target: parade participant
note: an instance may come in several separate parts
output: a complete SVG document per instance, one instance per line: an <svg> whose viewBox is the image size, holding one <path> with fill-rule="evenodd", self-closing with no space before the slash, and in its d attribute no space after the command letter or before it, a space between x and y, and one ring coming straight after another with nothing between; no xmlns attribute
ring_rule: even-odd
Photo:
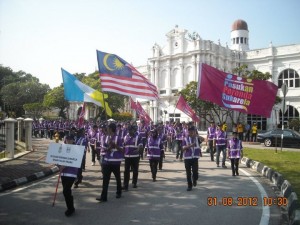
<svg viewBox="0 0 300 225"><path fill-rule="evenodd" d="M91 154L92 158L91 156L92 164L90 165L95 166L96 159L96 155L98 160L100 158L98 154L100 153L96 151L96 147L97 141L99 138L98 127L97 125L93 125L92 129L90 129L88 137L90 149L91 149Z"/></svg>
<svg viewBox="0 0 300 225"><path fill-rule="evenodd" d="M180 159L181 162L183 157L182 145L183 133L182 124L178 122L177 124L176 122L175 129L175 135L176 151L176 159Z"/></svg>
<svg viewBox="0 0 300 225"><path fill-rule="evenodd" d="M235 132L233 132L233 137L229 140L227 144L228 158L229 158L231 162L232 176L239 175L238 169L239 163L240 158L243 157L243 153L242 148L243 150L242 144L242 140L237 138L237 133Z"/></svg>
<svg viewBox="0 0 300 225"><path fill-rule="evenodd" d="M156 180L157 172L157 168L161 154L161 151L163 151L163 143L158 135L158 131L155 129L154 128L151 132L150 136L148 137L148 141L146 147L146 151L149 162L151 172L153 181L154 183Z"/></svg>
<svg viewBox="0 0 300 225"><path fill-rule="evenodd" d="M159 170L162 170L163 166L163 160L165 157L165 152L167 139L167 135L164 133L164 129L163 124L160 124L157 128L159 139L160 137L162 144L163 142L163 151L162 149L161 153L158 166Z"/></svg>
<svg viewBox="0 0 300 225"><path fill-rule="evenodd" d="M227 168L225 164L226 156L226 152L227 136L226 132L221 129L219 124L218 123L216 131L214 135L214 145L216 148L217 155L216 158L216 162L218 168L219 166L219 162L220 154L222 151L223 156L222 161L222 166L223 168Z"/></svg>
<svg viewBox="0 0 300 225"><path fill-rule="evenodd" d="M141 137L143 142L143 148L140 152L140 158L143 159L143 152L146 145L148 133L148 129L146 125L144 120L141 120L140 124L138 126L138 133Z"/></svg>
<svg viewBox="0 0 300 225"><path fill-rule="evenodd" d="M90 151L88 145L88 141L85 135L85 131L84 128L82 128L78 130L77 134L76 141L75 140L76 145L80 145L85 146L81 166L78 170L77 178L74 184L74 188L78 188L79 183L81 183L83 178L82 173L83 170L85 170L86 157L86 153L88 150L88 152Z"/></svg>
<svg viewBox="0 0 300 225"><path fill-rule="evenodd" d="M252 142L256 142L257 136L257 128L258 130L257 125L254 121L251 131L252 132L251 136L251 140Z"/></svg>
<svg viewBox="0 0 300 225"><path fill-rule="evenodd" d="M100 137L100 141L97 147L98 148L99 148L100 155L100 159L99 163L100 163L101 170L102 172L103 160L105 153L106 155L106 150L105 141L108 134L107 133L107 128L105 124L101 124L100 127L100 131L99 133Z"/></svg>
<svg viewBox="0 0 300 225"><path fill-rule="evenodd" d="M121 198L122 192L121 179L120 170L121 160L122 162L124 156L123 154L122 141L120 137L116 134L116 124L111 122L108 126L108 134L105 139L104 146L106 147L102 167L103 178L102 191L101 196L96 198L99 202L106 202L107 200L107 196L108 188L111 176L111 173L113 173L115 177L117 185L116 199L117 198Z"/></svg>
<svg viewBox="0 0 300 225"><path fill-rule="evenodd" d="M186 171L187 181L188 186L187 191L192 191L192 186L196 187L199 174L198 176L198 160L200 156L202 156L200 144L201 144L201 140L199 138L196 134L196 128L193 126L188 129L188 136L183 139L183 149L184 155L183 153L184 158L184 162Z"/></svg>
<svg viewBox="0 0 300 225"><path fill-rule="evenodd" d="M249 123L247 123L245 127L246 132L245 137L245 141L248 141L249 143L250 139L250 135L251 127Z"/></svg>
<svg viewBox="0 0 300 225"><path fill-rule="evenodd" d="M49 135L50 140L52 140L54 135L55 126L55 122L52 121L48 123Z"/></svg>
<svg viewBox="0 0 300 225"><path fill-rule="evenodd" d="M214 153L216 152L215 148L213 144L213 141L214 135L216 131L215 123L212 120L210 123L210 127L208 127L207 134L207 142L209 143L206 143L209 148L210 153L211 161L214 161Z"/></svg>
<svg viewBox="0 0 300 225"><path fill-rule="evenodd" d="M55 139L55 142L58 143L59 143L60 137L58 130L57 132L56 130L54 135Z"/></svg>
<svg viewBox="0 0 300 225"><path fill-rule="evenodd" d="M227 132L227 126L226 122L223 122L221 126L220 125L220 129L221 129L225 132Z"/></svg>
<svg viewBox="0 0 300 225"><path fill-rule="evenodd" d="M61 178L63 189L63 193L65 200L67 208L66 212L65 210L65 215L68 217L72 215L75 212L74 203L72 192L71 188L74 183L77 176L78 170L78 168L65 166L59 166L61 174ZM74 138L70 135L65 137L66 144L74 144Z"/></svg>
<svg viewBox="0 0 300 225"><path fill-rule="evenodd" d="M168 149L170 152L173 151L174 143L174 138L175 132L174 125L171 123L167 128L168 141L167 142Z"/></svg>
<svg viewBox="0 0 300 225"><path fill-rule="evenodd" d="M124 179L123 190L127 192L130 178L130 170L132 167L133 175L132 181L133 187L133 188L137 188L138 173L140 157L139 156L139 149L144 147L143 146L143 145L141 137L136 132L137 128L136 127L131 125L128 129L129 133L124 137L124 155L125 159L124 172Z"/></svg>
<svg viewBox="0 0 300 225"><path fill-rule="evenodd" d="M237 128L238 138L241 140L243 140L243 136L244 128L242 124L240 123L238 123Z"/></svg>

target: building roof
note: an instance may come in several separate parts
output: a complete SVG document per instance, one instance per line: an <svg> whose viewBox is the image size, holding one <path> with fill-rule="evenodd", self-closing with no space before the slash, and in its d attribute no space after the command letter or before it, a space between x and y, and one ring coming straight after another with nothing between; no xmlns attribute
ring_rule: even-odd
<svg viewBox="0 0 300 225"><path fill-rule="evenodd" d="M246 22L243 20L239 19L235 21L232 25L232 31L237 30L247 30L248 32L248 26Z"/></svg>

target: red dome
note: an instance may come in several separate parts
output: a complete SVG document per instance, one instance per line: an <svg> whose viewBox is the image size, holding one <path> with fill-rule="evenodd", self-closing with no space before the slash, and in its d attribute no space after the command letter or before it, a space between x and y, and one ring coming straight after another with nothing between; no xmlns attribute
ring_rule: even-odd
<svg viewBox="0 0 300 225"><path fill-rule="evenodd" d="M247 30L248 32L248 27L247 23L243 20L239 19L240 20L236 20L232 25L232 31L235 30Z"/></svg>

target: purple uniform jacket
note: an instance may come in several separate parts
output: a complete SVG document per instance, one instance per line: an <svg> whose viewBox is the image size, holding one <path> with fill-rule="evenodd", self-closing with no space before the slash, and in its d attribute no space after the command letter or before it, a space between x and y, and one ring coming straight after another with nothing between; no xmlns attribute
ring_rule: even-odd
<svg viewBox="0 0 300 225"><path fill-rule="evenodd" d="M134 135L134 137L131 137L128 133L124 138L124 157L127 158L139 157L139 147L144 145L143 144L141 137L137 134Z"/></svg>
<svg viewBox="0 0 300 225"><path fill-rule="evenodd" d="M227 146L229 158L240 158L241 156L241 150L243 149L242 145L242 141L237 138L233 138L228 141Z"/></svg>
<svg viewBox="0 0 300 225"><path fill-rule="evenodd" d="M68 177L72 177L76 178L77 177L78 169L79 168L71 167L66 167L62 170L61 175L61 176Z"/></svg>
<svg viewBox="0 0 300 225"><path fill-rule="evenodd" d="M93 130L90 130L89 135L89 139L90 145L95 145L97 141L97 136L98 132Z"/></svg>
<svg viewBox="0 0 300 225"><path fill-rule="evenodd" d="M77 137L76 144L76 145L80 145L85 146L85 152L87 149L88 145L88 141L86 137L79 137L78 139Z"/></svg>
<svg viewBox="0 0 300 225"><path fill-rule="evenodd" d="M108 135L104 133L103 132L100 136L100 155L102 155L102 156L106 154L106 149L105 142L106 138Z"/></svg>
<svg viewBox="0 0 300 225"><path fill-rule="evenodd" d="M148 159L159 159L160 157L161 152L163 149L163 141L162 143L161 138L157 137L155 140L152 136L148 138L147 147L146 145L147 151L147 155Z"/></svg>
<svg viewBox="0 0 300 225"><path fill-rule="evenodd" d="M138 132L142 139L148 138L147 137L148 130L147 126L138 126Z"/></svg>
<svg viewBox="0 0 300 225"><path fill-rule="evenodd" d="M227 136L226 132L224 132L221 130L217 130L214 135L214 140L216 141L216 145L219 146L226 146L227 142Z"/></svg>
<svg viewBox="0 0 300 225"><path fill-rule="evenodd" d="M209 140L213 140L214 139L215 131L216 133L216 128L214 127L208 127L207 134L208 141Z"/></svg>
<svg viewBox="0 0 300 225"><path fill-rule="evenodd" d="M105 152L103 163L106 164L116 164L120 165L122 160L123 160L124 156L123 152L120 151L115 148L109 150L111 144L113 143L116 145L120 146L121 148L123 147L122 143L122 139L117 135L109 136L108 134L105 139L104 146L106 147Z"/></svg>
<svg viewBox="0 0 300 225"><path fill-rule="evenodd" d="M201 146L200 146L198 137L194 137L192 138L188 136L183 139L183 144L182 146L184 147L192 144L195 143L195 146L189 148L184 151L184 159L188 159L199 158L201 155Z"/></svg>

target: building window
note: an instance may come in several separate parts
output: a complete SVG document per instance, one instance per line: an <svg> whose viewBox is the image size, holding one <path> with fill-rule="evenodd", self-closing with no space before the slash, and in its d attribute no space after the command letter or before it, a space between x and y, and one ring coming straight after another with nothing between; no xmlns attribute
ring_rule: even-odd
<svg viewBox="0 0 300 225"><path fill-rule="evenodd" d="M259 130L267 130L267 119L264 117L256 115L250 114L248 114L247 117L247 123L248 123L252 126L254 122L256 123Z"/></svg>
<svg viewBox="0 0 300 225"><path fill-rule="evenodd" d="M180 122L180 119L181 115L182 114L178 113L173 114L175 113L169 113L169 119L171 122L175 122L176 121Z"/></svg>
<svg viewBox="0 0 300 225"><path fill-rule="evenodd" d="M160 94L166 94L166 90L160 90Z"/></svg>
<svg viewBox="0 0 300 225"><path fill-rule="evenodd" d="M240 42L242 45L243 43L243 37L239 38L241 39Z"/></svg>
<svg viewBox="0 0 300 225"><path fill-rule="evenodd" d="M176 94L178 91L178 89L173 89L172 92L174 94Z"/></svg>
<svg viewBox="0 0 300 225"><path fill-rule="evenodd" d="M244 38L245 44L247 44L247 38Z"/></svg>
<svg viewBox="0 0 300 225"><path fill-rule="evenodd" d="M299 111L294 107L290 105L287 105L287 109L285 113L284 114L284 119L283 117L284 121L283 121L284 123L284 127L289 127L289 121L293 119L299 119ZM279 123L278 128L281 128L282 126L282 110L280 110L279 113L279 119L280 119Z"/></svg>
<svg viewBox="0 0 300 225"><path fill-rule="evenodd" d="M279 76L278 81L278 86L280 89L283 83L283 82L287 84L289 88L296 88L300 87L300 78L298 74L295 70L291 69L287 69L283 71L282 71Z"/></svg>
<svg viewBox="0 0 300 225"><path fill-rule="evenodd" d="M233 38L233 44L235 44L235 38Z"/></svg>
<svg viewBox="0 0 300 225"><path fill-rule="evenodd" d="M236 40L236 44L239 44L239 38L237 36Z"/></svg>

